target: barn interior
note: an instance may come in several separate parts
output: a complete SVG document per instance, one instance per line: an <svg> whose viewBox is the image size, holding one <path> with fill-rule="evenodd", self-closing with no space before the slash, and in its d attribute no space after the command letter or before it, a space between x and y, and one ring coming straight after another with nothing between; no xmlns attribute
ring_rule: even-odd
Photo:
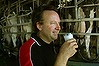
<svg viewBox="0 0 99 66"><path fill-rule="evenodd" d="M55 41L56 43L57 51L61 45L64 41L63 35L66 33L72 33L74 38L77 40L77 43L79 47L77 52L74 56L69 59L68 66L88 66L86 65L95 66L99 66L99 30L99 0L0 0L0 66L19 66L18 54L19 52L20 46L31 37L31 34L33 31L31 19L31 14L35 8L36 9L39 5L47 4L51 2L58 10L60 15L61 20L60 24L61 26L61 30L59 34L59 38Z"/></svg>

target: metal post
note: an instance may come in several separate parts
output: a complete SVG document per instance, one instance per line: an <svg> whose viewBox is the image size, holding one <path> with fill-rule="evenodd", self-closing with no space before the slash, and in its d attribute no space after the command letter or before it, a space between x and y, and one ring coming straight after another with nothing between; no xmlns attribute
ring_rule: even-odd
<svg viewBox="0 0 99 66"><path fill-rule="evenodd" d="M20 0L18 0L18 4L19 6L18 10L20 13Z"/></svg>
<svg viewBox="0 0 99 66"><path fill-rule="evenodd" d="M77 16L78 10L77 12L78 5L77 4L77 0L75 0L75 18L78 19L78 14Z"/></svg>
<svg viewBox="0 0 99 66"><path fill-rule="evenodd" d="M34 9L34 0L32 0L33 4L33 11Z"/></svg>
<svg viewBox="0 0 99 66"><path fill-rule="evenodd" d="M97 55L99 55L99 36L97 36ZM96 9L96 18L99 18L99 6L97 6ZM97 31L95 32L99 33L99 21L97 21L96 26L97 24L97 29L96 27ZM99 0L96 0L98 1L99 1Z"/></svg>

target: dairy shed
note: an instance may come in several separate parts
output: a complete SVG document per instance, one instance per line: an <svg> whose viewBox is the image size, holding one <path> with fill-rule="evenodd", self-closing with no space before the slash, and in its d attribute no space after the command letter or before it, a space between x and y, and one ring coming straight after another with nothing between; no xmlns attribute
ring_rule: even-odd
<svg viewBox="0 0 99 66"><path fill-rule="evenodd" d="M31 35L34 31L33 30L31 16L32 12L38 7L45 4L49 4L50 3L56 7L59 13L61 21L60 22L61 29L58 35L58 39L54 40L57 52L58 54L59 49L63 43L65 41L63 36L67 33L72 33L74 38L76 39L78 46L77 53L69 59L68 64L66 65L71 66L88 66L86 65L95 66L99 66L99 29L99 0L1 0L0 3L0 66L20 66L19 63L19 50L22 44L30 39Z"/></svg>

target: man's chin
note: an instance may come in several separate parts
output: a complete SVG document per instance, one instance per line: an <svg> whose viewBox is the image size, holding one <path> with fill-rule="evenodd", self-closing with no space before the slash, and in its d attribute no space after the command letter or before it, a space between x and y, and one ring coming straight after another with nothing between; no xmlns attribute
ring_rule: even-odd
<svg viewBox="0 0 99 66"><path fill-rule="evenodd" d="M55 40L59 37L57 36L55 36L54 39Z"/></svg>

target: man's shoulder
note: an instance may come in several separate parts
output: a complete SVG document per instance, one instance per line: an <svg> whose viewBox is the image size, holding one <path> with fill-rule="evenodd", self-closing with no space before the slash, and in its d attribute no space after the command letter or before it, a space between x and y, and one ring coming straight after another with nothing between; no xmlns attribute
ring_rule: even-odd
<svg viewBox="0 0 99 66"><path fill-rule="evenodd" d="M38 41L31 37L29 40L24 43L23 43L21 47L28 47L37 46L41 46L38 42Z"/></svg>
<svg viewBox="0 0 99 66"><path fill-rule="evenodd" d="M35 42L31 37L29 40L22 44L21 48L25 48L28 47L28 48L32 46L32 45L36 43Z"/></svg>
<svg viewBox="0 0 99 66"><path fill-rule="evenodd" d="M23 45L28 44L34 44L35 42L31 37L29 40L24 43L23 44Z"/></svg>

